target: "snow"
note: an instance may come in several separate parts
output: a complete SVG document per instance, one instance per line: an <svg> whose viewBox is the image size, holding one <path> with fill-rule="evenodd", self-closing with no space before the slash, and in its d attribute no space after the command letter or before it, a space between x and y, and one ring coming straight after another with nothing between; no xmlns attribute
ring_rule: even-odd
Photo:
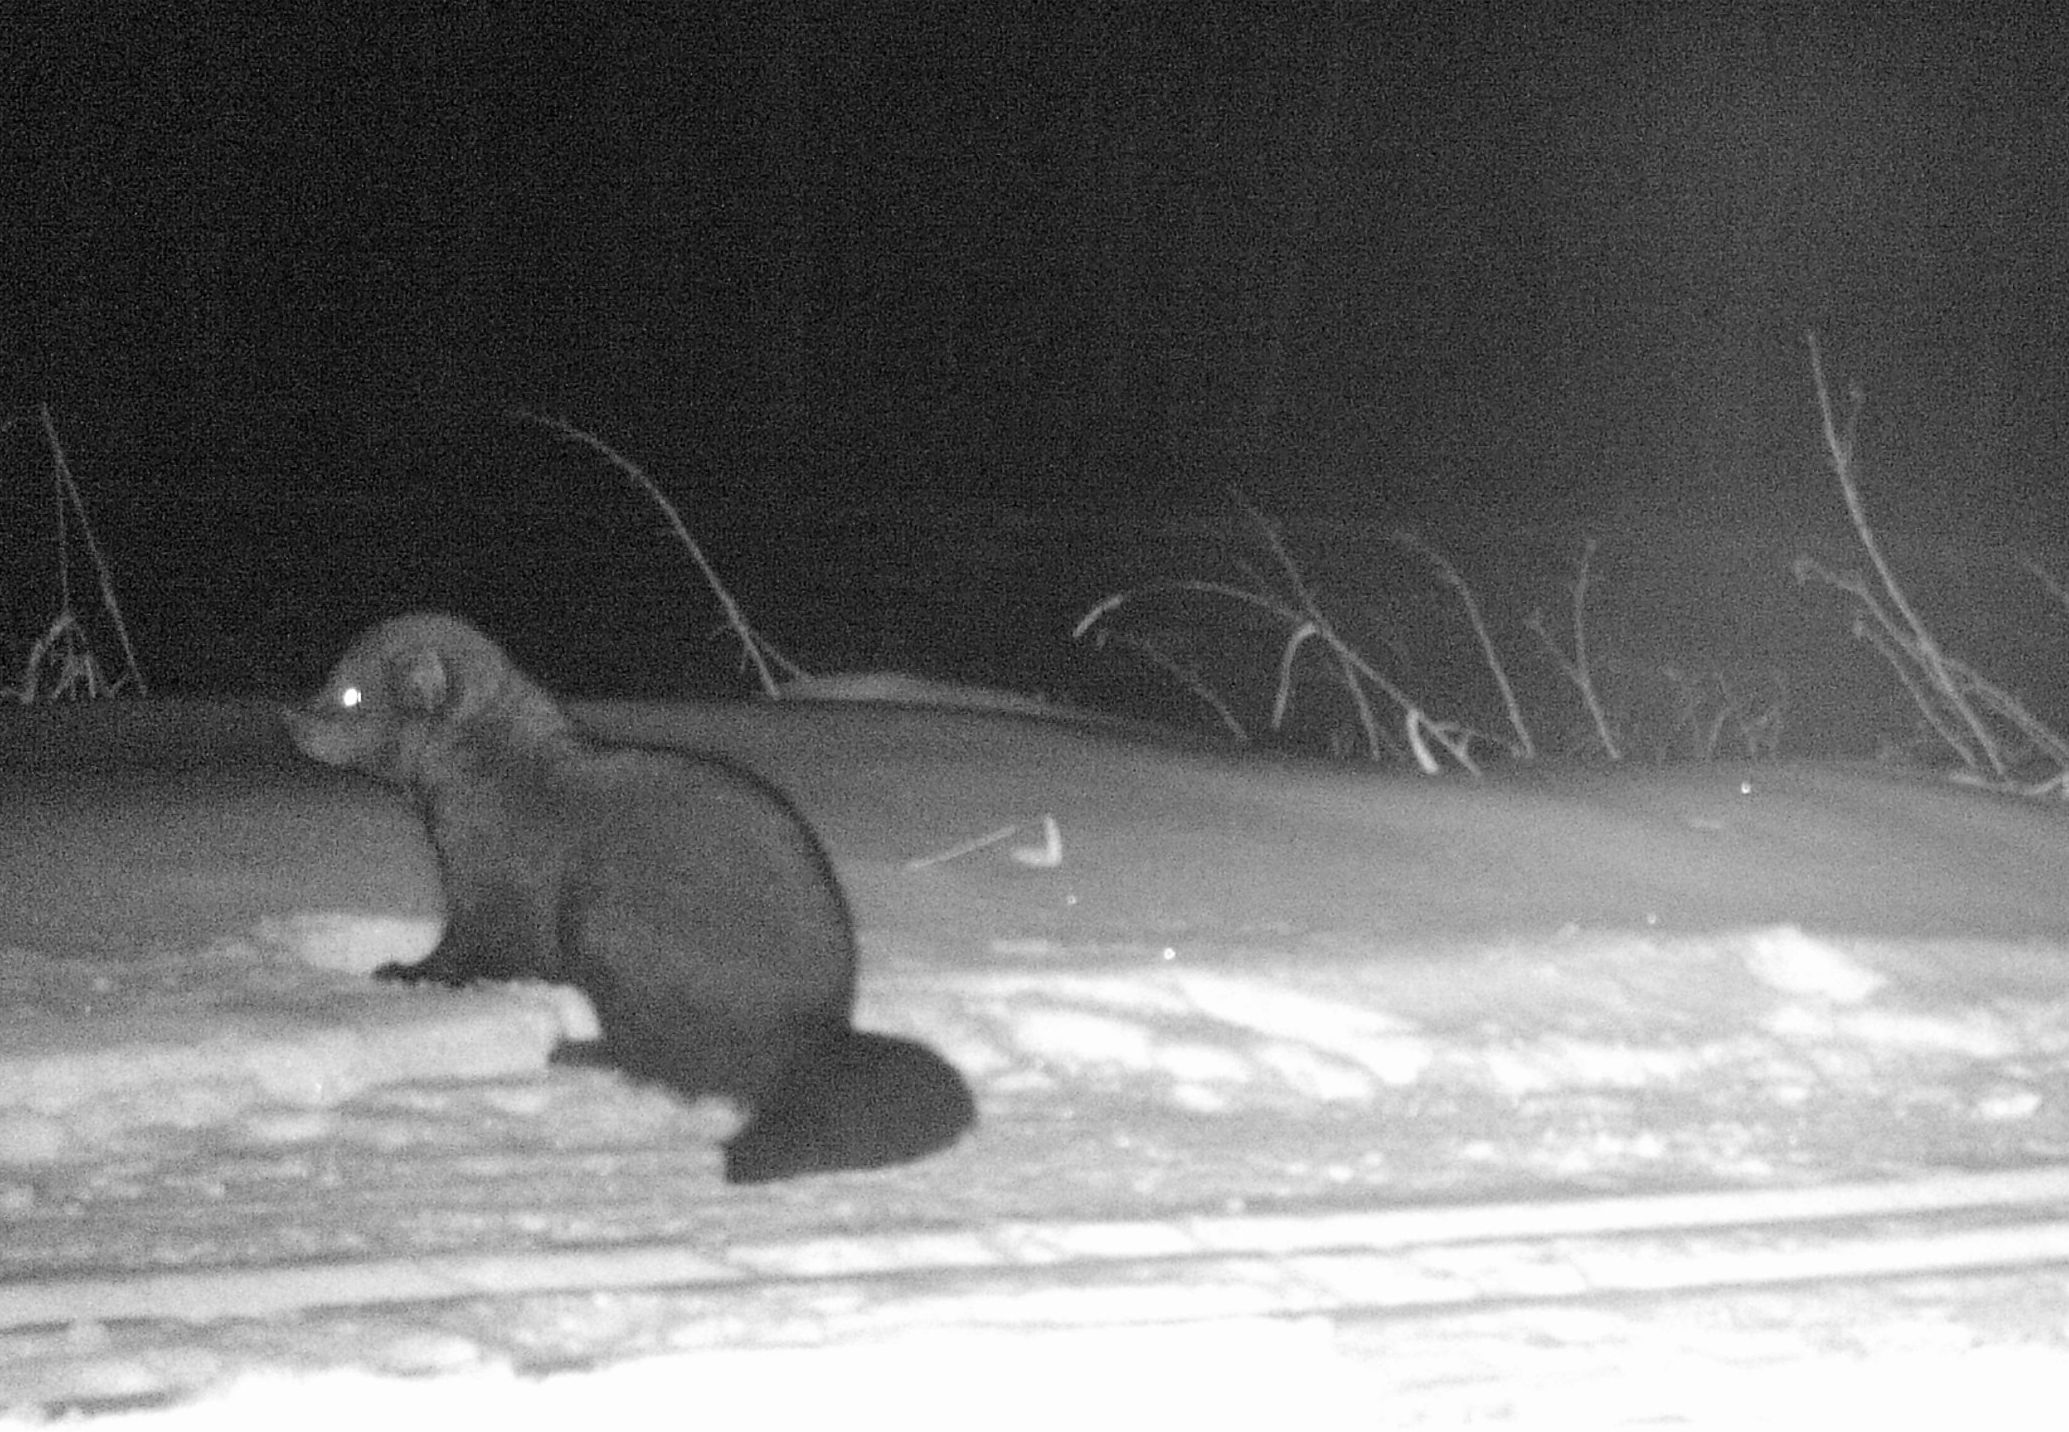
<svg viewBox="0 0 2069 1432"><path fill-rule="evenodd" d="M1202 1328L1050 1333L1035 1340L957 1333L859 1348L828 1348L815 1353L809 1382L795 1380L795 1355L726 1350L634 1361L605 1374L578 1372L520 1380L501 1370L420 1385L339 1372L311 1379L260 1376L232 1393L168 1415L108 1418L97 1426L171 1432L231 1425L363 1428L371 1420L396 1419L409 1426L671 1425L689 1408L699 1422L742 1427L847 1425L860 1409L883 1409L902 1428L959 1427L1050 1429L1093 1411L1103 1425L1269 1426L1289 1417L1312 1423L1341 1411L1347 1394L1324 1326L1242 1320ZM1030 1355L1038 1359L1044 1376L1027 1378ZM1253 1375L1259 1365L1274 1369L1271 1379Z"/></svg>
<svg viewBox="0 0 2069 1432"><path fill-rule="evenodd" d="M497 1079L542 1070L552 1049L563 1040L594 1037L594 1015L577 991L532 983L458 992L436 1001L406 999L359 978L290 963L233 944L201 955L90 965L14 950L5 953L6 1004L0 1008L0 1145L13 1165L119 1153L153 1130L228 1127L271 1111L332 1109L375 1086L439 1080Z"/></svg>
<svg viewBox="0 0 2069 1432"><path fill-rule="evenodd" d="M983 1122L957 1149L910 1167L736 1191L716 1178L727 1111L687 1108L606 1071L548 1065L551 1047L592 1028L579 994L538 985L450 992L374 985L364 973L436 941L435 881L409 816L390 795L293 760L260 712L230 707L11 716L0 727L0 799L30 840L0 861L0 1409L98 1408L111 1426L433 1414L438 1401L603 1415L651 1395L815 1416L894 1399L914 1425L1042 1425L1123 1408L1231 1426L1385 1405L1390 1425L1825 1422L1956 1406L2022 1426L2019 1396L2069 1376L2069 1237L2047 1220L2069 1191L2050 1165L2069 1147L2069 823L2059 808L1868 767L1786 766L1525 774L1475 784L1249 759L1068 720L841 702L765 706L609 705L581 712L610 735L729 749L790 788L831 845L864 937L862 1024L928 1039L973 1080ZM1715 1232L1687 1232L1664 1199L1722 1198ZM1064 856L1054 867L1014 859L1055 826Z"/></svg>

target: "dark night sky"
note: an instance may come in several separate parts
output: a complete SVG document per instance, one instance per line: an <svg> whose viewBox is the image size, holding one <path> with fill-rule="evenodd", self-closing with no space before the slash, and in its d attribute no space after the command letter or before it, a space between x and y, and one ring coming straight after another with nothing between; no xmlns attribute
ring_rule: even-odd
<svg viewBox="0 0 2069 1432"><path fill-rule="evenodd" d="M2069 314L2062 259L2069 112L2058 24L2036 6L1602 6L1554 21L1511 5L1259 3L981 7L653 7L669 19L478 20L470 8L284 7L273 21L120 23L99 6L14 36L26 193L13 210L27 312L7 325L7 413L52 405L134 601L158 607L165 627L317 642L403 601L466 605L526 624L701 624L703 609L642 504L594 464L499 416L512 403L569 416L652 466L757 609L803 656L915 663L927 603L1044 623L1101 595L1117 569L1156 570L1179 518L1226 529L1230 483L1312 542L1414 521L1501 565L1505 536L1593 530L1658 553L1667 527L1706 552L1755 532L1781 552L1845 537L1815 446L1802 333L1819 329L1834 369L1869 392L1865 450L1878 509L1895 528L2044 556L2064 550ZM877 638L817 628L833 552L875 573ZM10 449L0 517L33 537L49 521L35 444ZM15 626L48 607L40 541L9 553ZM1722 600L1711 572L1682 598Z"/></svg>

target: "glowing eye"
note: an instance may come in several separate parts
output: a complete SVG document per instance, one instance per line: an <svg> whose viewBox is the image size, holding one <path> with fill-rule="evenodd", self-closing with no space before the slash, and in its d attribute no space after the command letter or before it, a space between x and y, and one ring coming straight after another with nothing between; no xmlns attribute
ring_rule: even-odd
<svg viewBox="0 0 2069 1432"><path fill-rule="evenodd" d="M361 689L354 687L346 687L339 694L338 700L340 705L348 710L361 704L363 697Z"/></svg>

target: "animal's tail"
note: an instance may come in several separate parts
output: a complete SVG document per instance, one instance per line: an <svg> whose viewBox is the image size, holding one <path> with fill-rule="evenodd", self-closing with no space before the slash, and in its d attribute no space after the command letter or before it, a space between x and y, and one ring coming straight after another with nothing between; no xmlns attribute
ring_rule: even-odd
<svg viewBox="0 0 2069 1432"><path fill-rule="evenodd" d="M975 1105L964 1079L944 1058L918 1042L843 1028L795 1064L783 1089L726 1146L726 1179L733 1183L755 1183L812 1173L880 1167L923 1157L951 1145L975 1120Z"/></svg>

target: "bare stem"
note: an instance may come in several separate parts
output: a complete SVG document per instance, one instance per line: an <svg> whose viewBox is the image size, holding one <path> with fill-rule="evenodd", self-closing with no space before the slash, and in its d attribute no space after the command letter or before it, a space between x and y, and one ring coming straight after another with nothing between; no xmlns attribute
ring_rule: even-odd
<svg viewBox="0 0 2069 1432"><path fill-rule="evenodd" d="M1549 632L1543 612L1533 612L1525 624L1538 635L1558 669L1576 688L1595 728L1605 754L1612 761L1622 761L1624 752L1595 686L1587 654L1585 608L1592 556L1599 545L1593 536L1586 539L1573 590L1574 655L1569 659Z"/></svg>
<svg viewBox="0 0 2069 1432"><path fill-rule="evenodd" d="M1476 598L1469 585L1444 555L1412 533L1397 532L1397 541L1424 556L1437 570L1440 579L1456 591L1465 608L1486 662L1500 691L1508 718L1518 738L1517 754L1526 759L1534 759L1536 752L1535 742Z"/></svg>
<svg viewBox="0 0 2069 1432"><path fill-rule="evenodd" d="M1806 335L1826 450L1855 532L1895 610L1908 630L1908 639L1900 643L1924 671L1933 689L1960 719L1998 777L2008 774L2009 764L1995 736L1969 702L1936 641L1905 595L1868 521L1854 466L1858 421L1864 399L1857 389L1851 394L1851 407L1841 431L1815 332ZM1895 624L1877 608L1876 617L1894 636ZM1856 591L1865 601L1865 591Z"/></svg>
<svg viewBox="0 0 2069 1432"><path fill-rule="evenodd" d="M99 544L48 404L38 406L38 419L52 458L60 611L30 651L18 695L23 702L34 701L43 689L42 672L54 659L58 674L49 685L51 695L72 696L82 685L89 696L112 694L126 685L141 696L149 693L113 584L111 567ZM75 522L93 563L101 606L115 631L124 655L124 676L110 684L103 677L74 606L70 584L70 529Z"/></svg>
<svg viewBox="0 0 2069 1432"><path fill-rule="evenodd" d="M1126 603L1156 592L1205 593L1265 612L1289 630L1277 662L1272 711L1273 726L1281 725L1291 710L1296 659L1309 641L1319 641L1331 657L1353 707L1369 758L1378 759L1388 749L1381 721L1366 687L1376 688L1400 709L1407 742L1419 768L1429 775L1440 772L1441 763L1431 749L1432 739L1462 768L1477 775L1480 768L1471 755L1471 743L1482 734L1456 723L1435 721L1402 689L1367 661L1336 627L1288 550L1276 526L1236 492L1234 502L1254 522L1278 571L1281 592L1259 571L1241 567L1252 586L1196 579L1155 581L1102 598L1073 626L1073 637L1080 638ZM1218 700L1213 703L1226 724L1236 725Z"/></svg>
<svg viewBox="0 0 2069 1432"><path fill-rule="evenodd" d="M677 540L688 551L710 589L718 599L749 661L754 665L764 694L773 698L781 693L779 679L771 669L772 661L788 679L805 675L803 668L786 657L754 629L672 503L640 466L621 454L601 438L564 420L514 408L509 414L515 420L536 423L568 441L590 448L627 476L663 514Z"/></svg>

